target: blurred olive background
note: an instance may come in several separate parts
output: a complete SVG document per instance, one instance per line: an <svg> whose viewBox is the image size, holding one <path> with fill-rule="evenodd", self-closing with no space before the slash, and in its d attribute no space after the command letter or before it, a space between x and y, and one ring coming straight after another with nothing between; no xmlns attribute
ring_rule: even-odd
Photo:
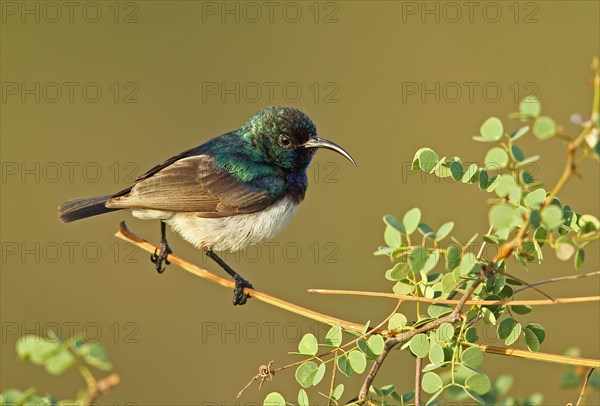
<svg viewBox="0 0 600 406"><path fill-rule="evenodd" d="M136 233L152 241L159 241L159 223L136 220L127 213L115 213L67 225L58 222L55 208L69 198L117 192L150 167L179 152L239 126L253 113L271 104L293 105L308 113L322 135L344 146L358 160L358 169L330 151L319 151L309 172L310 187L305 202L287 230L269 245L226 257L256 288L306 307L358 322L378 322L392 310L393 303L382 299L313 296L305 291L315 287L390 291L392 285L383 278L388 262L371 254L383 241L383 214L401 215L414 206L422 208L423 220L435 228L452 219L456 224L454 235L464 241L487 230L488 195L473 187L425 178L408 170L415 150L427 145L443 156L460 156L464 162L482 162L489 145L471 141L486 117L500 116L511 131L520 125L507 119L521 98L533 92L541 99L544 113L553 116L572 136L578 129L568 121L572 113L590 114L592 96L590 62L599 51L598 1L474 2L471 10L462 2L255 2L145 1L123 2L2 2L1 42L2 107L1 124L2 167L1 388L32 386L66 399L84 384L76 371L50 378L40 367L18 361L14 349L18 336L58 327L64 336L83 329L106 346L122 383L99 401L103 404L186 405L260 402L269 391L278 390L295 402L297 389L292 370L279 374L259 392L254 384L239 401L234 397L262 365L274 359L276 367L297 359L289 354L303 333L312 332L322 337L327 328L254 300L239 309L231 306L231 292L171 266L159 276L144 251L134 250L113 236L123 218ZM520 319L541 322L548 335L541 351L561 354L572 345L580 346L584 357L599 358L599 308L597 304L541 307ZM545 405L575 401L579 390L558 389L564 366L488 355L482 368L493 378L510 371L516 377L512 393L522 398L537 391L545 393ZM586 162L579 168L584 178L571 180L561 197L578 211L598 215L598 163ZM535 174L549 186L560 176L565 147L556 139L541 144L529 133L522 143L525 154L542 154ZM390 356L376 383L395 383L403 392L412 389L414 362L405 351ZM546 263L525 271L515 264L511 271L528 282L575 273L572 262L561 262L545 247ZM598 278L549 285L544 289L553 296L597 295ZM176 254L216 272L221 270L172 233L169 240ZM581 273L599 269L598 245L591 246ZM588 404L599 404L598 391L590 390ZM345 381L347 389L358 387L359 379ZM310 399L322 402L314 390ZM408 304L403 311L415 315ZM539 298L534 292L521 297Z"/></svg>

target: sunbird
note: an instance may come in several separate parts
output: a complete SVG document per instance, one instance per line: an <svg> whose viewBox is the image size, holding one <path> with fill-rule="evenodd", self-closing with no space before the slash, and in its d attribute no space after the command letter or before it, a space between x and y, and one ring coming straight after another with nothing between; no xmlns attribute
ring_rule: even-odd
<svg viewBox="0 0 600 406"><path fill-rule="evenodd" d="M115 194L69 200L58 208L59 219L65 223L110 212L127 209L138 219L160 220L162 242L150 257L157 271L163 274L171 251L166 236L167 224L187 241L205 253L233 278L235 285L233 299L233 305L244 305L249 297L243 288L253 288L251 284L222 260L214 251L232 252L244 249L273 237L285 228L304 199L308 184L307 169L317 149L324 148L336 151L356 165L354 159L342 147L317 135L316 127L308 116L297 108L276 106L266 108L256 113L240 128L211 139L200 146L185 151L154 167L136 179L131 186Z"/></svg>

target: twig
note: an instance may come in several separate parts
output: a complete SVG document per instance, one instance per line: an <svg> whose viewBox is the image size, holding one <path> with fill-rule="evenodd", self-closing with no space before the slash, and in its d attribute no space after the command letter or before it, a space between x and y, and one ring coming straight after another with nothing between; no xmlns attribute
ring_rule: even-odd
<svg viewBox="0 0 600 406"><path fill-rule="evenodd" d="M259 385L259 389L261 388L264 382L268 380L272 380L272 378L275 372L273 371L271 367L274 361L270 361L267 365L261 365L258 372L238 394L236 397L239 398L242 396L244 391L256 380L260 379L261 381Z"/></svg>
<svg viewBox="0 0 600 406"><path fill-rule="evenodd" d="M591 368L589 372L586 377L581 390L576 406L579 406L584 397L585 392L589 383L591 376L593 373L595 368Z"/></svg>
<svg viewBox="0 0 600 406"><path fill-rule="evenodd" d="M558 277L553 278L532 283L527 286L514 290L515 294L522 291L534 286L538 286L544 284L561 281L567 280L571 280L588 277L593 276L600 276L600 271L591 272L586 274L573 275Z"/></svg>
<svg viewBox="0 0 600 406"><path fill-rule="evenodd" d="M537 288L525 281L513 275L504 272L504 276L505 275L527 286L528 287L533 289L550 300L554 302L556 300L541 290Z"/></svg>
<svg viewBox="0 0 600 406"><path fill-rule="evenodd" d="M415 376L415 406L421 406L422 388L422 363L423 359L417 356L416 359L415 363L416 367Z"/></svg>
<svg viewBox="0 0 600 406"><path fill-rule="evenodd" d="M361 332L364 326L310 310L275 297L254 289L245 288L252 297L264 302L296 314L321 322L332 325L337 325L345 329ZM178 265L185 270L197 276L233 290L234 284L232 281L224 279L204 269L198 267L170 253L167 258L170 262ZM146 251L153 253L157 247L151 243L137 236L127 229L125 222L121 222L120 229L116 234L116 236L141 248Z"/></svg>
<svg viewBox="0 0 600 406"><path fill-rule="evenodd" d="M333 393L335 388L335 384L337 367L337 363L338 351L336 350L334 354L333 364L332 369L332 375L330 385L328 404L328 406L333 406L332 399L333 401Z"/></svg>
<svg viewBox="0 0 600 406"><path fill-rule="evenodd" d="M428 298L403 295L399 295L391 293L364 291L342 290L318 289L309 289L310 293L337 295L363 296L399 299L405 301L424 302L438 304L447 304L452 305L461 303L460 301L443 299L432 299ZM560 304L568 304L600 301L600 296L587 296L585 297L563 298L558 298L551 300L542 299L538 300L466 300L464 304L469 305L528 305L532 306Z"/></svg>
<svg viewBox="0 0 600 406"><path fill-rule="evenodd" d="M570 365L583 367L600 368L600 360L565 356L565 355L552 354L539 352L533 352L527 351L504 347L498 347L486 345L463 342L462 344L463 348L473 347L477 347L486 353L521 358L531 360L555 363L565 365Z"/></svg>

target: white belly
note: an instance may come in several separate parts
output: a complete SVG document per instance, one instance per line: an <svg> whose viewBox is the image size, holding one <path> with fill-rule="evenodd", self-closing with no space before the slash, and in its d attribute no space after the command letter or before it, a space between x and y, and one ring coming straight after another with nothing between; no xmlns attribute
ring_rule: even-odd
<svg viewBox="0 0 600 406"><path fill-rule="evenodd" d="M241 250L249 246L257 244L273 237L285 228L295 213L298 205L289 198L282 199L260 212L220 218L205 218L199 217L194 213L176 213L151 210L133 210L133 216L144 219L161 219L168 224L186 240L201 250L211 249L217 251L234 251Z"/></svg>

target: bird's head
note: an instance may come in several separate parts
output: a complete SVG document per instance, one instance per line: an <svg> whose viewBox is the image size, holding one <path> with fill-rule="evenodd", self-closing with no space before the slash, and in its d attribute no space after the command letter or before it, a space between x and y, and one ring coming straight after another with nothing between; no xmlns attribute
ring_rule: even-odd
<svg viewBox="0 0 600 406"><path fill-rule="evenodd" d="M356 165L355 161L342 147L328 140L318 137L315 125L305 113L293 107L282 107L274 106L262 110L252 116L244 125L241 130L242 136L252 143L252 148L268 162L291 171L303 170L307 168L317 148L326 148L338 152Z"/></svg>

